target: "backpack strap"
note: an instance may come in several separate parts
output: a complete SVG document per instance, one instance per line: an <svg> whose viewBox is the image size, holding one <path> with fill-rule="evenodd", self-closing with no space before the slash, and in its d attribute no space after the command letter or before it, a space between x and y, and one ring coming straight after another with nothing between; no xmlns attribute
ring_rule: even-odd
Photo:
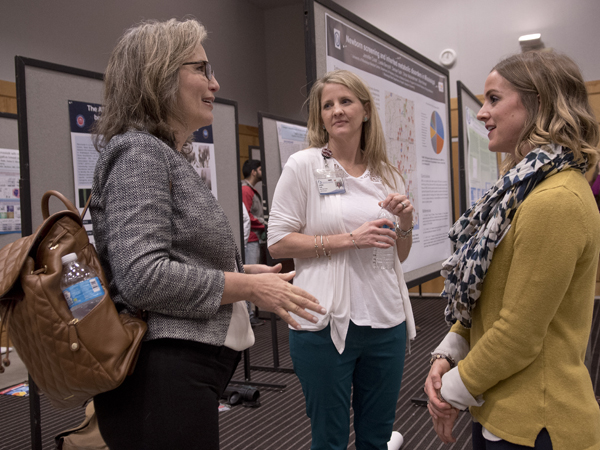
<svg viewBox="0 0 600 450"><path fill-rule="evenodd" d="M92 198L92 196L91 192L87 200L80 217L81 217L82 221L83 220L86 213L88 209Z"/></svg>

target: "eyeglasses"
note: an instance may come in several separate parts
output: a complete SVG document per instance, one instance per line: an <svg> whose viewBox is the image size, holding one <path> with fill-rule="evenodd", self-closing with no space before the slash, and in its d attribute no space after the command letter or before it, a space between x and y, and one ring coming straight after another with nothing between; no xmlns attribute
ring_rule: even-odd
<svg viewBox="0 0 600 450"><path fill-rule="evenodd" d="M209 81L213 78L214 74L214 72L211 65L208 61L196 61L192 62L188 62L181 64L184 65L199 65L204 68L204 73L206 77Z"/></svg>

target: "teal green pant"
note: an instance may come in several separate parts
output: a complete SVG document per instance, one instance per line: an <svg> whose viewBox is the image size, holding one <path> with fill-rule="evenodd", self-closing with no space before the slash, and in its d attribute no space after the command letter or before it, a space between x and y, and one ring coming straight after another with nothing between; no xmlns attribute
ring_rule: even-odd
<svg viewBox="0 0 600 450"><path fill-rule="evenodd" d="M354 426L357 450L387 450L387 444L392 434L396 407L404 365L406 340L406 323L387 329L374 329L370 327L358 326L350 322L344 351L340 356L331 339L329 326L318 332L290 330L290 350L295 372L302 386L306 401L306 411L311 420L312 440L311 450L346 450L349 438L351 394L354 413Z"/></svg>

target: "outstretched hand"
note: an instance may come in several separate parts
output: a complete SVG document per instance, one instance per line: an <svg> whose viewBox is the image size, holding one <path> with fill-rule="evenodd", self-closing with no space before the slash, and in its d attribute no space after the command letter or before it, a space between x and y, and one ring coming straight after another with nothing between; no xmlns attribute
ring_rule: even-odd
<svg viewBox="0 0 600 450"><path fill-rule="evenodd" d="M247 274L275 273L280 273L283 264L279 263L274 266L270 266L263 264L244 264L244 272Z"/></svg>
<svg viewBox="0 0 600 450"><path fill-rule="evenodd" d="M281 265L279 264L272 268L270 272L262 268L267 266L258 265L257 271L252 268L250 273L256 274L252 278L251 298L247 299L262 309L277 314L283 320L294 328L300 330L301 326L291 315L291 313L315 323L319 320L307 311L308 310L321 314L327 314L326 309L321 306L316 298L304 290L289 283L295 275L295 271L284 274L276 273L272 273L281 271Z"/></svg>

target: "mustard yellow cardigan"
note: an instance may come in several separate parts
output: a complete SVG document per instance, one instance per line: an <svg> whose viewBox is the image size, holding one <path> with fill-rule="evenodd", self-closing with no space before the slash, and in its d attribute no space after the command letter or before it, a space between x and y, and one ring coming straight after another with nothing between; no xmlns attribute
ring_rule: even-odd
<svg viewBox="0 0 600 450"><path fill-rule="evenodd" d="M584 361L592 318L596 273L600 250L600 215L588 183L579 171L567 170L550 177L539 184L519 207L510 228L495 251L479 300L473 312L471 329L466 329L458 322L450 329L470 341L470 352L458 365L459 375L472 396L483 395L485 402L481 407L470 407L471 415L493 434L515 444L533 446L537 435L544 426L548 430L555 450L600 449L600 411Z"/></svg>

